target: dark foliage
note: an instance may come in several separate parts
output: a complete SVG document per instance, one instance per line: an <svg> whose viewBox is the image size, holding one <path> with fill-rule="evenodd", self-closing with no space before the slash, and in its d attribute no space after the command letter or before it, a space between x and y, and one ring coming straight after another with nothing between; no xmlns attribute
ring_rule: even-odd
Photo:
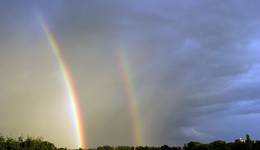
<svg viewBox="0 0 260 150"><path fill-rule="evenodd" d="M225 141L219 140L212 142L208 144L192 141L186 144L182 147L173 147L166 145L159 147L137 146L138 147L128 146L119 146L115 147L104 145L106 146L100 146L95 149L96 148L90 149L87 150L260 150L260 141L255 141L251 140L249 134L248 136L247 134L245 139L241 139L235 140L235 142L226 143ZM40 138L30 138L22 139L24 138L20 137L17 139L10 138L8 137L6 138L2 136L0 136L0 150L67 150L67 148L59 148L55 147L55 145L49 142L45 141ZM82 150L80 147L78 150Z"/></svg>
<svg viewBox="0 0 260 150"><path fill-rule="evenodd" d="M9 138L5 138L2 136L0 136L0 150L57 150L57 148L51 143L43 140L39 138L35 138L35 139L29 137L26 139L22 139L24 138L20 137L16 140L16 139Z"/></svg>

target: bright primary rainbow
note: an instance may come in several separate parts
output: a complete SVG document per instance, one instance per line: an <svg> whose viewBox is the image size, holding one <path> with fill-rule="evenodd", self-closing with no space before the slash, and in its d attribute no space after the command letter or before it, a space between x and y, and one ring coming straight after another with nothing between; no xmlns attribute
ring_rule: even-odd
<svg viewBox="0 0 260 150"><path fill-rule="evenodd" d="M67 92L69 97L73 113L73 115L76 131L78 143L77 146L83 148L87 148L86 141L87 143L84 133L82 115L80 111L79 100L79 99L76 92L71 73L64 59L62 54L61 49L53 34L50 30L48 26L40 16L38 16L40 23L46 35L51 48L56 58L62 73L66 87Z"/></svg>
<svg viewBox="0 0 260 150"><path fill-rule="evenodd" d="M130 114L131 120L132 133L133 143L135 146L139 146L142 144L141 137L140 122L138 117L138 113L137 104L136 105L137 100L134 91L134 87L132 79L131 74L130 68L125 55L122 50L118 50L117 52L118 58L118 62L120 73L122 77L124 89L124 91L126 95L128 103L128 109Z"/></svg>

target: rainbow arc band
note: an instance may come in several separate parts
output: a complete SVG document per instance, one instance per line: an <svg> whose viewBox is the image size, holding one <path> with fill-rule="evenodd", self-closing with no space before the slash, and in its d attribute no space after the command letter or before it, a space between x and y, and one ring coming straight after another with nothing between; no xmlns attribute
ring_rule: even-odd
<svg viewBox="0 0 260 150"><path fill-rule="evenodd" d="M54 35L50 30L48 26L44 21L41 16L38 15L38 18L40 22L42 28L47 38L53 53L54 54L61 70L66 87L73 113L73 115L76 131L78 143L77 146L83 148L87 148L87 143L86 145L87 140L85 136L84 135L85 132L83 126L84 128L82 117L82 115L80 111L79 100L73 81L72 75L67 64L66 63L61 51L61 49Z"/></svg>
<svg viewBox="0 0 260 150"><path fill-rule="evenodd" d="M120 49L117 50L118 63L119 69L123 82L124 91L127 98L128 106L128 110L130 114L131 119L132 135L133 133L132 137L133 145L137 146L141 146L142 142L141 139L140 121L138 117L138 113L137 104L136 105L137 100L134 91L134 87L133 82L131 77L131 73L129 65L127 61L127 59L123 50L122 49L118 50Z"/></svg>

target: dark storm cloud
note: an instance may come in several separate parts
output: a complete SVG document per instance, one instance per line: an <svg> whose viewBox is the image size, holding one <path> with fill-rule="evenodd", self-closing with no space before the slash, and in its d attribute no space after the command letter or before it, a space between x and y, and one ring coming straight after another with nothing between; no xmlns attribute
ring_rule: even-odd
<svg viewBox="0 0 260 150"><path fill-rule="evenodd" d="M233 2L236 7L227 9L217 4L201 4L195 8L190 7L189 11L196 16L190 17L184 14L186 11L180 14L182 19L171 27L184 37L178 36L178 43L173 40L167 44L170 50L154 57L161 63L157 67L164 69L158 71L154 67L154 78L150 80L145 77L151 84L158 79L154 84L155 88L155 94L149 97L151 99L155 98L154 105L162 111L160 118L164 118L162 124L164 131L155 134L163 141L160 142L182 141L185 134L179 133L183 127L187 126L186 130L192 129L194 134L198 133L198 136L191 134L192 137L186 137L186 140L197 139L205 134L197 132L194 128L199 124L202 129L207 125L211 118L218 117L213 114L208 118L199 122L196 118L204 115L208 115L212 112L224 111L230 108L226 106L230 103L239 103L243 100L259 101L259 96L258 92L259 86L259 81L242 83L242 85L236 84L238 76L254 70L258 70L256 66L259 62L255 57L255 55L259 56L259 51L249 48L250 42L255 41L256 36L259 32L257 25L259 21L254 10L240 11L241 7L245 5ZM228 112L221 117L233 115ZM209 109L205 112L201 105ZM224 137L229 136L224 134L225 130L222 131ZM210 138L206 134L204 140ZM156 43L161 43L159 38ZM245 105L242 109L248 109ZM159 137L167 137L165 140ZM243 124L250 124L248 121ZM233 130L227 127L226 130ZM244 79L249 77L243 76ZM225 16L221 14L225 12ZM251 16L245 18L243 16ZM173 9L172 14L175 14ZM217 125L213 128L218 128ZM210 11L211 9L216 11Z"/></svg>
<svg viewBox="0 0 260 150"><path fill-rule="evenodd" d="M19 16L17 21L10 20L10 17L4 17L3 21L6 25L2 26L1 33L16 21L15 29L20 22L28 23L36 33L38 40L42 40L37 29L38 24L31 13L38 12L45 18L60 44L67 62L74 76L80 98L89 135L89 141L91 146L110 144L120 145L131 144L131 126L119 71L116 50L121 49L125 51L133 78L135 95L137 100L144 144L156 145L167 144L180 144L192 140L201 140L206 141L223 138L228 140L249 133L259 139L257 126L259 118L259 98L260 81L258 77L260 73L259 60L260 19L258 13L259 1L188 1L182 2L169 0L165 1L148 0L140 1L97 1L58 1L54 3L47 1L31 2L20 4L8 4L1 11L6 14L11 7ZM9 65L6 50L1 50L1 60ZM42 68L48 72L53 72L54 68L50 69L46 63ZM32 72L24 74L34 74L36 66L32 65ZM36 59L24 54L24 59ZM48 58L50 54L43 54L44 58ZM46 95L54 95L49 90ZM15 30L22 31L22 26ZM29 38L26 32L21 33ZM34 54L39 56L40 50ZM9 92L12 87L7 87ZM44 45L40 41L38 45ZM17 41L15 38L10 41ZM9 49L10 45L6 44ZM6 81L2 81L7 85Z"/></svg>

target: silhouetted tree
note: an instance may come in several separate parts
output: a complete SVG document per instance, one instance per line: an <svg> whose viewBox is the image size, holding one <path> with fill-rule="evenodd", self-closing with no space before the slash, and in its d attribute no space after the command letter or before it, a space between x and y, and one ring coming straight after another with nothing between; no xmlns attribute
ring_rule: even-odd
<svg viewBox="0 0 260 150"><path fill-rule="evenodd" d="M219 140L217 141L213 141L215 142L210 143L210 150L230 150L230 149L226 143L225 141Z"/></svg>
<svg viewBox="0 0 260 150"><path fill-rule="evenodd" d="M246 150L246 146L245 142L237 141L231 144L230 145L232 150Z"/></svg>
<svg viewBox="0 0 260 150"><path fill-rule="evenodd" d="M163 145L162 147L161 145L161 150L171 150L171 148L167 145Z"/></svg>
<svg viewBox="0 0 260 150"><path fill-rule="evenodd" d="M180 147L173 147L172 150L182 150L182 148Z"/></svg>
<svg viewBox="0 0 260 150"><path fill-rule="evenodd" d="M134 147L126 146L117 146L119 147L115 147L114 150L134 150Z"/></svg>
<svg viewBox="0 0 260 150"><path fill-rule="evenodd" d="M201 144L201 143L193 141L189 142L186 146L186 149L184 150L197 150L197 149Z"/></svg>
<svg viewBox="0 0 260 150"><path fill-rule="evenodd" d="M253 145L253 150L260 150L260 141L256 141Z"/></svg>
<svg viewBox="0 0 260 150"><path fill-rule="evenodd" d="M209 145L207 144L200 144L199 146L194 149L196 150L209 150Z"/></svg>
<svg viewBox="0 0 260 150"><path fill-rule="evenodd" d="M252 150L253 148L253 142L250 138L249 134L246 134L246 138L245 143L246 141L246 146L247 150Z"/></svg>
<svg viewBox="0 0 260 150"><path fill-rule="evenodd" d="M136 150L144 150L146 149L142 146L139 146L134 149Z"/></svg>
<svg viewBox="0 0 260 150"><path fill-rule="evenodd" d="M189 144L184 144L184 147L172 147L165 145L159 147L139 146L135 147L125 146L112 147L107 145L103 146L99 146L98 148L94 149L87 149L90 150L260 150L260 141L253 141L251 140L249 135L247 134L245 140L241 139L239 139L234 142L227 143L224 141L219 140L206 144L198 142L193 141L188 143ZM23 137L19 137L15 139L8 137L6 138L2 136L0 136L0 150L68 150L65 148L56 148L55 145L47 141L45 141L41 138L33 138L29 137L25 139ZM79 148L78 150L84 150Z"/></svg>

